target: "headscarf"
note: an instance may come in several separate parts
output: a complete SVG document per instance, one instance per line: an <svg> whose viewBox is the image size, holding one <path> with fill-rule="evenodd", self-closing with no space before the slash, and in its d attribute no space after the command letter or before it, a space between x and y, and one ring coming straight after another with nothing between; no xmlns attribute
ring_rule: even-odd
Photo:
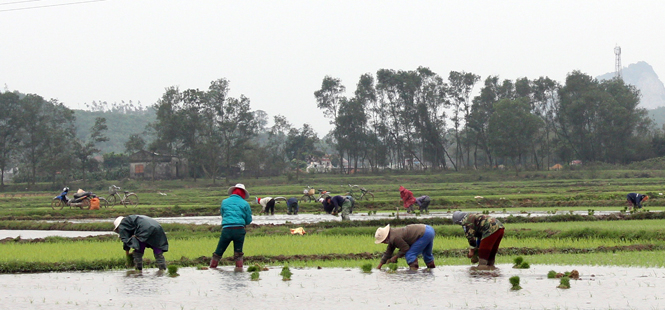
<svg viewBox="0 0 665 310"><path fill-rule="evenodd" d="M235 188L234 190L233 188L232 194L235 194L243 198L244 199L248 198L243 196L246 194L245 193L245 190L244 190L240 188Z"/></svg>
<svg viewBox="0 0 665 310"><path fill-rule="evenodd" d="M462 225L462 220L469 214L466 212L456 211L453 213L452 220L454 224Z"/></svg>

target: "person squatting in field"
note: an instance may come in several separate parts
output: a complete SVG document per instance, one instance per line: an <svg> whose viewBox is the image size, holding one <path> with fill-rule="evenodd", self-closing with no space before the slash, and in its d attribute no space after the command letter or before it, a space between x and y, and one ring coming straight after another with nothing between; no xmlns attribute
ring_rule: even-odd
<svg viewBox="0 0 665 310"><path fill-rule="evenodd" d="M299 210L299 205L298 200L296 197L292 197L287 200L287 215L297 215Z"/></svg>
<svg viewBox="0 0 665 310"><path fill-rule="evenodd" d="M219 262L230 243L233 241L234 255L236 270L242 270L243 264L243 248L246 232L244 227L252 222L252 212L249 204L245 199L249 198L249 194L243 184L237 184L228 189L229 198L222 200L220 211L222 218L222 232L217 247L212 256L210 268L217 268Z"/></svg>
<svg viewBox="0 0 665 310"><path fill-rule="evenodd" d="M627 199L626 203L631 207L633 208L640 209L642 208L642 202L646 202L649 198L649 196L640 194L638 193L631 193L627 194Z"/></svg>
<svg viewBox="0 0 665 310"><path fill-rule="evenodd" d="M335 215L341 210L342 220L350 220L349 215L352 213L353 207L355 204L355 199L351 196L342 196L338 195L333 197L327 196L321 200L324 209L326 213L330 214Z"/></svg>
<svg viewBox="0 0 665 310"><path fill-rule="evenodd" d="M142 271L143 267L143 257L145 248L149 248L153 249L153 253L159 270L166 270L166 262L163 253L168 251L169 247L167 238L163 229L159 223L150 217L142 215L130 215L126 217L121 216L115 219L114 224L114 232L118 233L123 245L126 255L130 255L129 250L133 248L132 256L136 270Z"/></svg>
<svg viewBox="0 0 665 310"><path fill-rule="evenodd" d="M413 194L410 190L408 190L402 186L399 187L399 188L401 200L403 201L404 208L408 209L407 210L407 213L412 213L414 210L414 206L417 202L416 199Z"/></svg>
<svg viewBox="0 0 665 310"><path fill-rule="evenodd" d="M434 259L432 252L433 248L433 242L435 235L434 229L431 226L423 224L413 224L398 228L390 228L390 223L387 226L377 229L375 236L375 244L383 243L388 244L387 248L382 257L377 269L381 269L385 263L396 263L398 258L405 257L408 264L411 270L418 270L418 255L422 254L424 260L426 264L427 268L435 268ZM393 256L394 250L398 248L400 252Z"/></svg>
<svg viewBox="0 0 665 310"><path fill-rule="evenodd" d="M462 225L465 235L469 242L470 248L467 256L475 263L474 256L478 255L478 269L492 269L495 263L495 258L499 248L500 243L504 234L504 227L500 221L495 218L488 215L480 214L471 214L459 211L454 211L452 219L454 224Z"/></svg>

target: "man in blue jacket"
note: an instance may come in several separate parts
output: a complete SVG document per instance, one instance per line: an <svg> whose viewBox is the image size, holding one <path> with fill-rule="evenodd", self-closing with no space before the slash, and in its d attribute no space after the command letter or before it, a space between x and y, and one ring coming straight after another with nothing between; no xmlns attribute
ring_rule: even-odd
<svg viewBox="0 0 665 310"><path fill-rule="evenodd" d="M229 198L223 200L221 206L220 210L222 218L222 232L216 249L212 256L210 268L217 268L220 259L232 240L233 241L235 266L237 271L242 271L243 265L243 248L246 231L244 227L252 222L252 213L249 203L244 200L250 197L248 192L243 184L237 184L228 189Z"/></svg>

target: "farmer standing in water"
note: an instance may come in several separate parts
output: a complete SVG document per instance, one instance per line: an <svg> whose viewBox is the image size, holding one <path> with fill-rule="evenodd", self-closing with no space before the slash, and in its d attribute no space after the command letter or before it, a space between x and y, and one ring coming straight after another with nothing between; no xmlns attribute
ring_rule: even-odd
<svg viewBox="0 0 665 310"><path fill-rule="evenodd" d="M388 245L386 250L382 257L377 269L381 269L385 263L396 263L398 258L405 257L408 264L411 270L418 270L418 255L422 254L424 260L426 264L427 268L435 268L434 259L432 252L435 233L431 226L423 224L413 224L400 228L391 228L389 223L386 227L378 228L375 234L375 244L379 244L384 243ZM398 248L400 252L393 256L394 250Z"/></svg>
<svg viewBox="0 0 665 310"><path fill-rule="evenodd" d="M478 257L478 269L489 269L493 268L500 243L504 234L504 227L501 222L495 218L488 215L480 214L471 214L459 211L455 211L452 218L454 224L463 225L465 235L469 242L470 248L467 256L470 258L474 257L477 251Z"/></svg>
<svg viewBox="0 0 665 310"><path fill-rule="evenodd" d="M242 271L243 265L243 246L246 232L244 227L252 222L252 214L250 206L245 199L249 198L249 194L243 184L237 184L228 189L229 198L222 200L220 211L222 218L222 232L217 247L212 256L210 268L217 268L220 258L233 240L234 256L236 271Z"/></svg>
<svg viewBox="0 0 665 310"><path fill-rule="evenodd" d="M163 252L167 252L169 248L167 237L163 229L159 223L150 217L142 215L130 215L126 217L121 216L115 219L114 224L114 232L118 233L123 245L126 255L130 255L129 250L134 249L132 253L134 264L137 271L142 271L143 267L143 255L146 248L152 248L155 259L159 270L166 270L166 264Z"/></svg>

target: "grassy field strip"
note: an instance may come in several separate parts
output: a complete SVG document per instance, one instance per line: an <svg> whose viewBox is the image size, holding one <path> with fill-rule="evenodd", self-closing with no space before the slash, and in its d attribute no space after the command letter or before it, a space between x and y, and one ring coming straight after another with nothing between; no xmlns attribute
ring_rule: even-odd
<svg viewBox="0 0 665 310"><path fill-rule="evenodd" d="M553 265L570 265L574 266L591 265L623 266L630 267L665 267L665 251L644 251L640 252L603 253L583 254L558 254L536 255L527 255L523 256L530 264ZM295 261L289 262L289 265L295 267L331 267L360 268L363 264L370 263L375 266L378 265L378 260L337 260L333 261L313 260L308 261ZM435 258L436 265L467 265L471 266L469 259L463 258ZM498 255L496 262L498 264L513 264L513 256L504 256ZM658 277L665 277L665 269L659 272ZM403 260L400 260L400 266L406 266ZM422 257L420 261L422 265Z"/></svg>
<svg viewBox="0 0 665 310"><path fill-rule="evenodd" d="M247 236L244 251L248 255L302 255L343 253L380 252L385 250L385 245L374 245L372 236L341 236L312 235L308 236ZM0 261L14 261L53 262L104 259L123 257L122 245L119 241L115 242L84 242L50 243L30 243L20 244L14 243L0 244ZM555 248L593 248L601 246L608 246L643 244L648 242L643 240L627 241L600 239L546 239L526 238L522 239L506 238L502 243L502 247ZM183 256L191 258L202 256L210 256L218 241L216 237L203 237L192 239L180 239L170 240L170 250L167 254L167 259L176 260ZM457 249L463 249L468 246L464 238L436 237L434 246L434 250ZM662 245L665 241L650 241L647 243ZM226 250L225 256L232 256L232 251ZM149 249L147 256L151 258L152 254Z"/></svg>

